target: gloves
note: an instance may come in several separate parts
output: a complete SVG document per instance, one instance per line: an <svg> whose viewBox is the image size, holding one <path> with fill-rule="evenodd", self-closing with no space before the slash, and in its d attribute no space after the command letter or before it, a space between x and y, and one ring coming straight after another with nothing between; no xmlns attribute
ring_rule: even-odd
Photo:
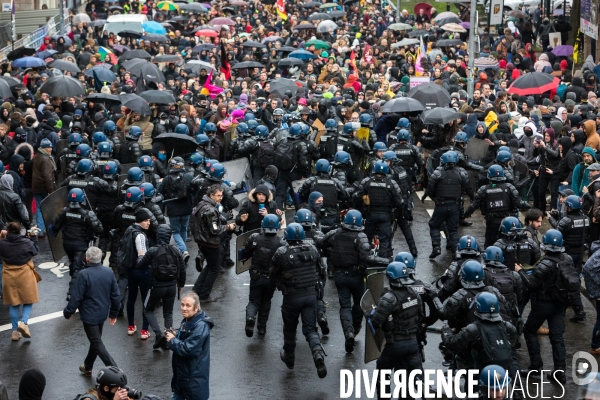
<svg viewBox="0 0 600 400"><path fill-rule="evenodd" d="M368 194L362 196L363 202L365 205L369 206L370 204L370 199Z"/></svg>
<svg viewBox="0 0 600 400"><path fill-rule="evenodd" d="M441 330L442 331L441 334L442 341L443 343L447 343L452 335L452 331L451 328L446 325L444 325Z"/></svg>
<svg viewBox="0 0 600 400"><path fill-rule="evenodd" d="M49 225L47 229L49 234L54 237L57 236L57 231L56 233L52 224L50 225Z"/></svg>

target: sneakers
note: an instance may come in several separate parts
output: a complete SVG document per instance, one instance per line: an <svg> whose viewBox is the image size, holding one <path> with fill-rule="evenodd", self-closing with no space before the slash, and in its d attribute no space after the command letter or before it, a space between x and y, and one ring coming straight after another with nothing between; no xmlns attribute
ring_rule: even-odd
<svg viewBox="0 0 600 400"><path fill-rule="evenodd" d="M324 360L325 355L322 349L316 349L314 350L313 351L313 357L315 365L317 369L318 375L321 379L325 378L327 374L327 371Z"/></svg>
<svg viewBox="0 0 600 400"><path fill-rule="evenodd" d="M355 336L353 332L349 331L347 331L345 335L345 349L347 353L352 353L354 349L355 340Z"/></svg>
<svg viewBox="0 0 600 400"><path fill-rule="evenodd" d="M11 336L12 341L16 341L20 340L22 336L20 332L16 331L12 331L12 338Z"/></svg>
<svg viewBox="0 0 600 400"><path fill-rule="evenodd" d="M429 259L433 259L440 255L441 254L441 250L440 246L434 246L432 250L432 252L429 256Z"/></svg>
<svg viewBox="0 0 600 400"><path fill-rule="evenodd" d="M287 353L282 349L280 352L280 356L281 360L285 363L289 370L290 369L294 369L295 353Z"/></svg>
<svg viewBox="0 0 600 400"><path fill-rule="evenodd" d="M188 261L190 257L190 256L189 252L187 251L188 250L184 251L182 255L183 257L184 262L186 265Z"/></svg>
<svg viewBox="0 0 600 400"><path fill-rule="evenodd" d="M87 370L84 365L80 365L79 368L79 370L83 376L87 377L91 377L92 375L92 370Z"/></svg>
<svg viewBox="0 0 600 400"><path fill-rule="evenodd" d="M130 336L134 335L137 330L137 329L136 325L130 325L128 328L128 335Z"/></svg>
<svg viewBox="0 0 600 400"><path fill-rule="evenodd" d="M31 338L31 334L27 324L26 324L22 321L20 321L18 325L18 332L20 332L24 338Z"/></svg>
<svg viewBox="0 0 600 400"><path fill-rule="evenodd" d="M200 299L201 304L202 303L212 303L217 301L217 299L215 298L208 297L210 298Z"/></svg>
<svg viewBox="0 0 600 400"><path fill-rule="evenodd" d="M549 329L543 326L541 326L538 330L537 332L538 334L547 335L549 334Z"/></svg>
<svg viewBox="0 0 600 400"><path fill-rule="evenodd" d="M167 343L166 337L162 335L157 335L154 342L153 347L153 349L165 348L164 347Z"/></svg>
<svg viewBox="0 0 600 400"><path fill-rule="evenodd" d="M255 319L254 317L250 317L246 319L245 332L247 337L253 337L253 335L254 331L253 331L255 323Z"/></svg>
<svg viewBox="0 0 600 400"><path fill-rule="evenodd" d="M148 330L142 329L140 332L140 336L141 340L148 340L146 339L150 338L150 334Z"/></svg>

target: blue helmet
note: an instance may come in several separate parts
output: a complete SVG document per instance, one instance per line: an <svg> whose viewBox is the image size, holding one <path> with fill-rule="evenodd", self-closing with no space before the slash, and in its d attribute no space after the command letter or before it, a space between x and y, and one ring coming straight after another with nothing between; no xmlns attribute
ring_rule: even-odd
<svg viewBox="0 0 600 400"><path fill-rule="evenodd" d="M199 134L195 136L196 142L199 146L204 146L208 145L210 141L209 137L205 134Z"/></svg>
<svg viewBox="0 0 600 400"><path fill-rule="evenodd" d="M241 122L237 125L237 129L236 127L238 133L242 133L243 134L248 133L249 128L247 123L243 122Z"/></svg>
<svg viewBox="0 0 600 400"><path fill-rule="evenodd" d="M502 167L499 165L495 164L491 166L488 169L487 175L489 180L494 182L497 181L505 181L504 171Z"/></svg>
<svg viewBox="0 0 600 400"><path fill-rule="evenodd" d="M209 176L215 180L221 180L225 174L225 167L221 164L217 162L217 163L211 165L209 172Z"/></svg>
<svg viewBox="0 0 600 400"><path fill-rule="evenodd" d="M500 228L500 232L505 235L514 235L516 229L521 229L522 227L520 222L517 217L508 216L510 217L505 217L501 222Z"/></svg>
<svg viewBox="0 0 600 400"><path fill-rule="evenodd" d="M215 123L209 122L204 127L204 132L216 132L217 130Z"/></svg>
<svg viewBox="0 0 600 400"><path fill-rule="evenodd" d="M111 144L108 142L107 141L99 143L97 148L100 156L105 155L111 156L110 155L113 150Z"/></svg>
<svg viewBox="0 0 600 400"><path fill-rule="evenodd" d="M441 156L440 163L442 165L450 164L454 164L458 163L458 154L454 151L447 151Z"/></svg>
<svg viewBox="0 0 600 400"><path fill-rule="evenodd" d="M409 141L410 139L410 134L408 130L404 129L400 129L397 136L398 141Z"/></svg>
<svg viewBox="0 0 600 400"><path fill-rule="evenodd" d="M582 206L582 202L580 197L576 195L570 195L565 199L565 203L568 208L572 210L580 210Z"/></svg>
<svg viewBox="0 0 600 400"><path fill-rule="evenodd" d="M137 138L143 134L141 133L143 133L141 128L137 126L131 126L128 132L128 136L135 138Z"/></svg>
<svg viewBox="0 0 600 400"><path fill-rule="evenodd" d="M78 157L89 157L91 153L92 150L90 146L86 144L79 144L76 149L76 153Z"/></svg>
<svg viewBox="0 0 600 400"><path fill-rule="evenodd" d="M397 127L407 129L409 129L410 125L411 125L409 120L408 119L403 117L398 120Z"/></svg>
<svg viewBox="0 0 600 400"><path fill-rule="evenodd" d="M476 256L480 254L479 246L474 236L467 235L466 236L462 236L459 240L457 248L457 252L461 255L474 255Z"/></svg>
<svg viewBox="0 0 600 400"><path fill-rule="evenodd" d="M500 146L497 151L500 152L500 151L504 151L511 152L510 148L508 146L502 145L504 146Z"/></svg>
<svg viewBox="0 0 600 400"><path fill-rule="evenodd" d="M502 321L502 317L500 315L500 310L498 298L495 294L488 292L480 292L475 296L476 308L475 315L480 319L488 321L497 322Z"/></svg>
<svg viewBox="0 0 600 400"><path fill-rule="evenodd" d="M455 135L454 139L455 143L465 143L468 141L468 137L466 133L462 131L460 131Z"/></svg>
<svg viewBox="0 0 600 400"><path fill-rule="evenodd" d="M264 231L268 233L275 233L279 230L281 226L280 221L277 215L273 214L267 214L263 219L261 225Z"/></svg>
<svg viewBox="0 0 600 400"><path fill-rule="evenodd" d="M264 137L268 136L268 128L264 125L258 125L256 128L255 133L257 136Z"/></svg>
<svg viewBox="0 0 600 400"><path fill-rule="evenodd" d="M461 276L460 280L462 285L465 289L470 289L481 288L485 286L483 281L484 277L483 267L478 261L474 260L469 260L462 264L461 272Z"/></svg>
<svg viewBox="0 0 600 400"><path fill-rule="evenodd" d="M154 196L155 190L154 186L151 183L147 182L143 182L139 187L140 189L143 193L145 197L150 198Z"/></svg>
<svg viewBox="0 0 600 400"><path fill-rule="evenodd" d="M328 131L337 131L337 121L336 123L335 119L328 119L325 124L325 130Z"/></svg>
<svg viewBox="0 0 600 400"><path fill-rule="evenodd" d="M563 242L563 236L561 232L555 229L551 229L546 232L542 238L542 242L541 249L546 251L553 252L560 252L564 251Z"/></svg>
<svg viewBox="0 0 600 400"><path fill-rule="evenodd" d="M133 203L137 203L143 200L143 195L144 195L142 191L139 187L135 186L131 187L126 190L125 201Z"/></svg>
<svg viewBox="0 0 600 400"><path fill-rule="evenodd" d="M68 136L69 145L74 146L81 144L82 139L81 134L77 133L73 133Z"/></svg>
<svg viewBox="0 0 600 400"><path fill-rule="evenodd" d="M401 262L405 264L407 268L415 270L416 268L416 262L413 255L411 253L407 252L399 252L395 257L394 261Z"/></svg>
<svg viewBox="0 0 600 400"><path fill-rule="evenodd" d="M349 153L348 153L344 151L339 151L335 154L334 158L334 162L338 163L345 164L347 163L352 164L352 161L350 157Z"/></svg>
<svg viewBox="0 0 600 400"><path fill-rule="evenodd" d="M205 158L205 168L206 172L209 172L212 166L213 165L219 163L219 161L215 159L213 159Z"/></svg>
<svg viewBox="0 0 600 400"><path fill-rule="evenodd" d="M363 231L363 218L361 212L357 210L351 209L346 214L341 225L345 228L356 231Z"/></svg>
<svg viewBox="0 0 600 400"><path fill-rule="evenodd" d="M512 153L509 151L498 151L497 155L496 156L496 161L501 163L505 163L509 162L512 158Z"/></svg>
<svg viewBox="0 0 600 400"><path fill-rule="evenodd" d="M383 151L387 151L388 149L386 144L382 142L376 142L373 146L373 151L376 152Z"/></svg>
<svg viewBox="0 0 600 400"><path fill-rule="evenodd" d="M504 259L503 252L499 247L495 246L490 246L486 248L486 249L483 257L486 264L496 265L500 266L504 263Z"/></svg>
<svg viewBox="0 0 600 400"><path fill-rule="evenodd" d="M254 114L249 112L244 115L244 120L245 122L249 122L251 120L255 120L255 116Z"/></svg>
<svg viewBox="0 0 600 400"><path fill-rule="evenodd" d="M68 202L81 203L84 201L85 197L84 191L82 189L78 188L74 188L69 191L68 198Z"/></svg>
<svg viewBox="0 0 600 400"><path fill-rule="evenodd" d="M403 262L394 261L388 265L385 272L391 286L401 286L405 284L409 285L414 283L414 280L410 276L410 272L407 266Z"/></svg>
<svg viewBox="0 0 600 400"><path fill-rule="evenodd" d="M98 145L99 143L107 141L107 139L106 135L102 132L95 132L92 137L92 140L94 144Z"/></svg>
<svg viewBox="0 0 600 400"><path fill-rule="evenodd" d="M303 226L297 223L292 223L287 226L287 227L284 234L285 234L285 239L288 241L300 240L304 240L305 238L305 234Z"/></svg>
<svg viewBox="0 0 600 400"><path fill-rule="evenodd" d="M115 123L115 122L109 120L104 123L103 130L106 133L110 135L116 131L117 127Z"/></svg>
<svg viewBox="0 0 600 400"><path fill-rule="evenodd" d="M299 124L301 125L302 131L302 135L306 136L310 134L310 126L304 123Z"/></svg>
<svg viewBox="0 0 600 400"><path fill-rule="evenodd" d="M362 126L366 126L370 125L372 120L372 116L371 115L367 113L364 113L360 115L359 121Z"/></svg>
<svg viewBox="0 0 600 400"><path fill-rule="evenodd" d="M352 122L348 122L344 124L343 129L343 133L346 135L351 135L355 130L354 126Z"/></svg>
<svg viewBox="0 0 600 400"><path fill-rule="evenodd" d="M91 172L93 169L93 163L91 160L87 159L82 159L78 161L77 165L76 170L78 174L85 174Z"/></svg>
<svg viewBox="0 0 600 400"><path fill-rule="evenodd" d="M153 167L153 161L151 157L147 155L142 155L138 161L138 167L142 169L142 171L143 171L147 170L152 171Z"/></svg>
<svg viewBox="0 0 600 400"><path fill-rule="evenodd" d="M487 366L482 369L479 375L479 385L481 394L486 394L488 389L499 390L508 389L508 385L510 384L511 380L506 370L502 367L498 365L493 364Z"/></svg>
<svg viewBox="0 0 600 400"><path fill-rule="evenodd" d="M249 132L253 134L259 125L258 121L254 120L249 120L247 123Z"/></svg>
<svg viewBox="0 0 600 400"><path fill-rule="evenodd" d="M205 159L204 156L198 153L192 153L189 159L190 159L190 162L195 166L197 166L204 163Z"/></svg>
<svg viewBox="0 0 600 400"><path fill-rule="evenodd" d="M130 182L138 182L143 180L143 171L138 167L133 167L128 170L127 175L127 180Z"/></svg>
<svg viewBox="0 0 600 400"><path fill-rule="evenodd" d="M374 174L380 174L387 175L389 171L389 167L386 162L382 161L378 161L373 165L372 172Z"/></svg>
<svg viewBox="0 0 600 400"><path fill-rule="evenodd" d="M315 165L315 172L320 172L329 173L331 168L329 161L326 159L318 159Z"/></svg>
<svg viewBox="0 0 600 400"><path fill-rule="evenodd" d="M396 153L393 151L389 150L384 153L384 161L391 161L396 160L398 159Z"/></svg>
<svg viewBox="0 0 600 400"><path fill-rule="evenodd" d="M104 166L103 170L103 174L105 178L105 180L108 176L110 180L111 179L118 173L118 166L116 162L114 161L108 161Z"/></svg>
<svg viewBox="0 0 600 400"><path fill-rule="evenodd" d="M297 211L295 216L294 218L295 222L304 226L306 226L311 227L314 223L313 215L311 211L305 208L302 208Z"/></svg>
<svg viewBox="0 0 600 400"><path fill-rule="evenodd" d="M189 129L187 125L182 123L181 123L177 125L174 131L175 133L182 134L186 134L186 136L189 132Z"/></svg>
<svg viewBox="0 0 600 400"><path fill-rule="evenodd" d="M292 136L300 136L302 133L302 127L299 123L295 123L291 125L289 129L289 134Z"/></svg>

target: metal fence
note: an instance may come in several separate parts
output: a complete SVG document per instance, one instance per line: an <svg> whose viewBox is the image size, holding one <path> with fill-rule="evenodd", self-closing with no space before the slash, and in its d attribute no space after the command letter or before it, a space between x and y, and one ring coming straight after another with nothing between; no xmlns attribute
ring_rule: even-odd
<svg viewBox="0 0 600 400"><path fill-rule="evenodd" d="M0 21L0 48L4 48L8 45L12 38L12 31L11 22L9 21Z"/></svg>

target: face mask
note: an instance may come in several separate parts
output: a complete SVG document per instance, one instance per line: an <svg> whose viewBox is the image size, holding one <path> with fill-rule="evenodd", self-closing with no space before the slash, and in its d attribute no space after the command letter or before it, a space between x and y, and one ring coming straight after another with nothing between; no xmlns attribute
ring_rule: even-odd
<svg viewBox="0 0 600 400"><path fill-rule="evenodd" d="M187 119L188 118L180 118L180 120L182 123L186 123Z"/></svg>
<svg viewBox="0 0 600 400"><path fill-rule="evenodd" d="M34 129L38 127L39 126L39 122L35 121L37 122L35 122L32 124L32 128L34 128Z"/></svg>
<svg viewBox="0 0 600 400"><path fill-rule="evenodd" d="M315 203L313 207L316 211L321 211L322 207L323 207L323 203Z"/></svg>
<svg viewBox="0 0 600 400"><path fill-rule="evenodd" d="M524 134L528 137L531 137L533 135L533 131L530 129L526 129L528 130L524 130Z"/></svg>
<svg viewBox="0 0 600 400"><path fill-rule="evenodd" d="M163 125L165 125L167 121L165 120L160 120L160 124Z"/></svg>
<svg viewBox="0 0 600 400"><path fill-rule="evenodd" d="M166 160L167 156L166 157L166 153L160 153L159 151L158 155L158 159L162 161Z"/></svg>

